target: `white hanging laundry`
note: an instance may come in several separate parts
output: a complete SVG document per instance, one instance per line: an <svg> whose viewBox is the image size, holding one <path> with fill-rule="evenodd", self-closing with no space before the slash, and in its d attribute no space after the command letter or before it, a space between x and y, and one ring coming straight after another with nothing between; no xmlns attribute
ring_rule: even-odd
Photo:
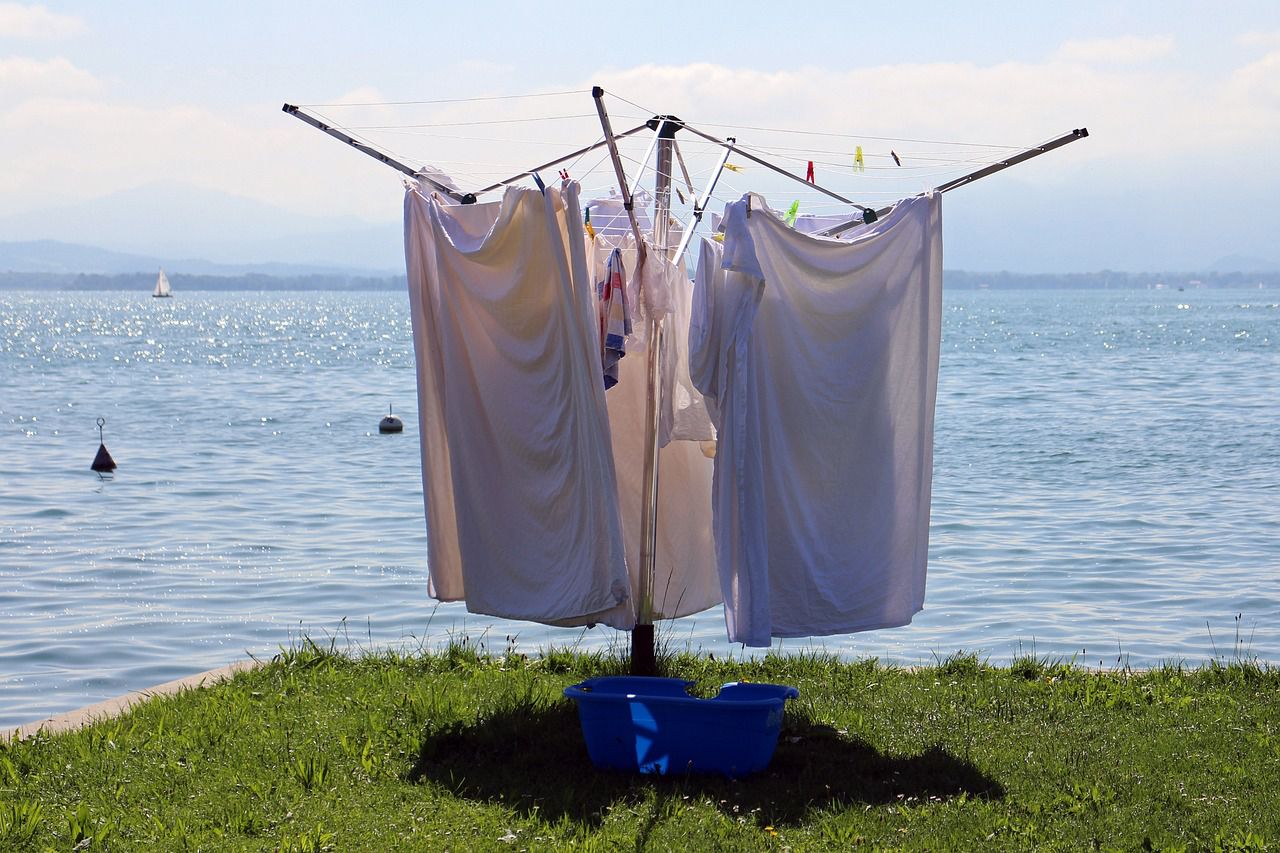
<svg viewBox="0 0 1280 853"><path fill-rule="evenodd" d="M851 212L837 214L802 214L798 215L792 227L798 232L812 235L830 228L837 227L861 218L861 214L856 215ZM845 241L851 240L864 233L865 225L860 224L852 227L834 236L838 239ZM722 216L713 212L711 216L711 230L715 232L722 231Z"/></svg>
<svg viewBox="0 0 1280 853"><path fill-rule="evenodd" d="M584 204L583 208L596 234L608 237L620 237L631 233L630 220L626 212L622 197L616 194L616 188L610 196L592 199ZM633 207L642 235L652 232L652 221L647 210L652 200L646 191L640 190L633 195Z"/></svg>
<svg viewBox="0 0 1280 853"><path fill-rule="evenodd" d="M411 184L410 179L406 179L406 188L412 185L416 185L417 189L425 195L435 191L436 187L442 187L460 196L464 193L449 175L433 165L424 165L417 172ZM441 193L436 199L442 203L447 204L456 203L452 197Z"/></svg>
<svg viewBox="0 0 1280 853"><path fill-rule="evenodd" d="M706 398L719 435L714 488L716 549L730 641L765 647L772 638L848 633L907 624L923 605L932 471L933 423L940 339L942 253L940 196L932 194L901 201L890 214L848 242L800 234L767 209L763 198L753 195L726 207L724 244L702 241L690 336L692 377Z"/></svg>
<svg viewBox="0 0 1280 853"><path fill-rule="evenodd" d="M793 227L799 233L812 234L847 223L860 217L851 212L839 214L802 214L797 217ZM863 233L864 225L858 225L838 235L838 239L848 241Z"/></svg>
<svg viewBox="0 0 1280 853"><path fill-rule="evenodd" d="M721 603L712 530L712 485L713 463L696 440L676 440L661 441L657 531L653 594L654 618L671 619L696 613ZM618 366L619 381L606 394L625 546L633 590L639 591L640 521L642 510L647 372L647 341L633 341ZM670 405L662 414L696 436L714 435L700 395L689 380L687 360L680 361L682 350L687 353L688 321L692 284L686 276L669 280L675 289L674 301L687 307L667 318L662 359L663 400ZM635 254L633 236L609 237L599 234L588 243L591 266L601 276L614 246L621 247L624 268L634 274ZM629 297L635 305L636 276L628 278ZM691 398L683 408L673 408L677 398ZM701 411L703 426L698 427L694 407ZM675 380L677 374L685 377L682 384Z"/></svg>
<svg viewBox="0 0 1280 853"><path fill-rule="evenodd" d="M674 264L659 252L647 251L639 273L641 292L641 314L646 326L650 312L663 314L664 318L663 353L660 365L663 387L659 427L659 444L664 446L673 441L709 441L715 439L716 433L702 396L692 381L689 368L688 330L692 311L693 287L683 260Z"/></svg>
<svg viewBox="0 0 1280 853"><path fill-rule="evenodd" d="M647 249L643 266L638 271L634 237L629 231L620 235L606 235L599 232L589 242L589 264L593 280L600 282L607 274L607 262L612 248L619 248L624 267L628 274L625 287L627 304L634 307L631 324L633 332L627 339L627 353L647 353L647 335L650 318L656 313L666 318L661 365L662 390L659 435L660 447L674 441L710 441L715 439L715 431L702 396L693 383L689 371L688 330L692 307L693 286L683 261L676 265L653 250L646 240ZM636 362L645 360L645 355L631 355L631 368L636 369ZM646 373L641 372L639 382L646 382Z"/></svg>
<svg viewBox="0 0 1280 853"><path fill-rule="evenodd" d="M632 335L632 326L629 304L626 298L625 276L620 249L614 249L608 256L603 275L592 277L595 282L601 351L602 374L606 390L616 385L618 378L618 362L626 355L626 338Z"/></svg>
<svg viewBox="0 0 1280 853"><path fill-rule="evenodd" d="M600 368L598 335L576 183L544 191L509 187L498 204L449 205L411 188L405 199L405 244L417 369L431 596L444 601L464 600L470 612L562 625L601 623L625 629L635 624L630 584L625 564L615 476Z"/></svg>

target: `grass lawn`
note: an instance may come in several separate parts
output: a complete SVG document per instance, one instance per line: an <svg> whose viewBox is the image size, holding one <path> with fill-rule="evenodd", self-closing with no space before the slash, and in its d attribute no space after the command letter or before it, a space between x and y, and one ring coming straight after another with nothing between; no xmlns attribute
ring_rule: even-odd
<svg viewBox="0 0 1280 853"><path fill-rule="evenodd" d="M665 659L666 673L692 679L709 695L722 682L744 679L797 685L773 762L765 772L740 780L711 777L639 777L596 771L589 762L574 709L560 691L583 677L622 671L616 657L552 651L540 657L488 654L462 642L435 654L350 657L308 644L221 685L150 700L124 716L74 732L0 744L0 850L680 850L1280 850L1280 670L1247 663L1100 673L1028 658L998 669L965 655L916 671L807 655L727 662L686 654Z"/></svg>

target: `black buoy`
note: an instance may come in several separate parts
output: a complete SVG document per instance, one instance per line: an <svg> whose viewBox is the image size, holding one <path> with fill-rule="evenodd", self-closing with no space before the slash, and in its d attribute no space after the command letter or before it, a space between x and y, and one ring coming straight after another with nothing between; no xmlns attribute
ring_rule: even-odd
<svg viewBox="0 0 1280 853"><path fill-rule="evenodd" d="M379 424L379 432L383 434L398 433L402 433L404 426L402 420L398 417L391 413L391 408L389 405L389 411L388 415L382 418Z"/></svg>
<svg viewBox="0 0 1280 853"><path fill-rule="evenodd" d="M100 445L96 455L91 465L91 469L96 472L103 473L109 473L114 471L117 466L108 450L107 450L103 441L103 429L105 425L105 418L99 417L96 422L100 432Z"/></svg>

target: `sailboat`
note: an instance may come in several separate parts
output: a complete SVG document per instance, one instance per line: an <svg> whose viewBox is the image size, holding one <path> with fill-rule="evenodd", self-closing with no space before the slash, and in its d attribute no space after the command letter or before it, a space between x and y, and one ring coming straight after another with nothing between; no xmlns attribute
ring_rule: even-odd
<svg viewBox="0 0 1280 853"><path fill-rule="evenodd" d="M163 269L160 270L152 296L159 298L166 298L172 296L170 283Z"/></svg>

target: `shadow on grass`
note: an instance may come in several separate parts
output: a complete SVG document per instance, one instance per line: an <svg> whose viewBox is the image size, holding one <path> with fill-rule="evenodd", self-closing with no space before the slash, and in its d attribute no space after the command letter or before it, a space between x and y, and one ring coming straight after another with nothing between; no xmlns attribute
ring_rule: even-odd
<svg viewBox="0 0 1280 853"><path fill-rule="evenodd" d="M733 817L758 811L759 819L772 824L797 824L813 811L859 804L883 804L909 798L1003 797L1004 788L973 765L935 746L917 755L905 757L883 755L868 743L795 715L790 708L773 761L765 771L735 781L714 775L644 776L596 770L590 762L574 705L568 701L537 705L521 704L489 713L473 724L459 724L427 734L408 779L412 782L431 781L460 797L502 804L525 815L554 820L565 817L594 826L600 823L608 807L642 801L651 790L660 804L671 799L704 797Z"/></svg>

